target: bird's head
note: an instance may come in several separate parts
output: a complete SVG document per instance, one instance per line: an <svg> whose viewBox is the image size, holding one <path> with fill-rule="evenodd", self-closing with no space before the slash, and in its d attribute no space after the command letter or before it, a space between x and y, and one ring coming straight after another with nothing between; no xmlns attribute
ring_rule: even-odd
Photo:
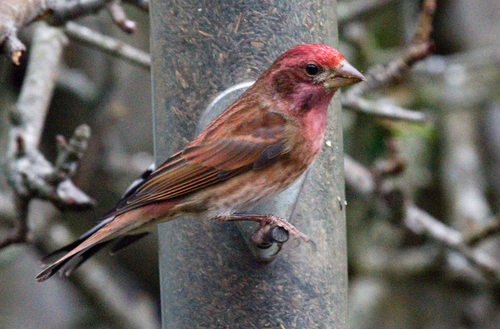
<svg viewBox="0 0 500 329"><path fill-rule="evenodd" d="M303 108L309 108L319 104L328 105L334 92L339 88L348 86L359 82L365 80L365 77L349 63L340 52L328 46L319 44L303 44L291 48L278 57L268 70L258 79L270 85L269 89L273 91L279 98L291 101L293 105Z"/></svg>

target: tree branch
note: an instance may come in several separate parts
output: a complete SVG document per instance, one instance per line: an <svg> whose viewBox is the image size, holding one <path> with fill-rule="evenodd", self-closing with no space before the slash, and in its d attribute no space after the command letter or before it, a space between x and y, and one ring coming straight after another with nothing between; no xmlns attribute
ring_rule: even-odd
<svg viewBox="0 0 500 329"><path fill-rule="evenodd" d="M29 201L25 198L19 196L15 198L15 207L17 211L17 215L16 226L13 231L0 241L0 249L4 248L13 244L25 243L28 239L28 232L29 232L27 220L28 220L28 207Z"/></svg>
<svg viewBox="0 0 500 329"><path fill-rule="evenodd" d="M42 1L20 0L2 0L0 3L0 47L12 60L15 64L19 65L20 56L25 52L26 47L18 37L17 31L35 21L45 20L52 25L62 25L70 20L96 12L106 7L114 22L123 30L128 33L134 32L136 28L136 23L127 18L121 4L121 0L48 0ZM149 6L147 1L134 0L129 0L130 3L144 10Z"/></svg>
<svg viewBox="0 0 500 329"><path fill-rule="evenodd" d="M75 40L100 50L102 50L116 57L127 60L132 63L143 67L144 68L149 69L151 65L151 59L149 54L144 52L141 50L126 44L116 39L101 34L84 26L71 22L69 22L65 25L64 30L69 37Z"/></svg>
<svg viewBox="0 0 500 329"><path fill-rule="evenodd" d="M347 108L369 114L399 119L421 122L428 120L425 114L404 109L385 102L374 102L363 98L364 95L388 86L399 80L417 62L430 55L433 44L430 40L430 34L432 30L432 20L435 9L435 0L426 0L421 11L416 31L411 43L405 51L397 58L384 66L375 66L369 69L365 75L367 80L366 82L352 87L342 94L342 103Z"/></svg>
<svg viewBox="0 0 500 329"><path fill-rule="evenodd" d="M402 202L395 202L391 203L392 208L399 206L403 209L392 209L394 212L402 215L402 222L409 230L418 235L425 235L434 241L442 244L449 249L457 252L466 259L488 279L496 282L500 281L500 264L491 256L476 248L470 247L462 234L458 231L446 225L411 203L403 193L403 198ZM390 177L384 178L385 174L380 173L376 170L369 170L347 155L344 160L345 162L345 178L348 185L354 188L365 196L372 198L377 195L380 195L382 200L389 200L397 191L397 187L383 182Z"/></svg>
<svg viewBox="0 0 500 329"><path fill-rule="evenodd" d="M112 19L114 23L127 33L132 33L136 31L137 26L135 22L127 18L125 12L121 6L121 0L112 0L107 4L106 8Z"/></svg>
<svg viewBox="0 0 500 329"><path fill-rule="evenodd" d="M38 150L38 146L43 128L44 123L55 85L58 67L62 57L63 48L67 41L63 33L58 29L50 27L45 23L41 22L36 25L31 54L24 82L17 102L10 113L11 128L9 134L9 145L7 153L7 175L8 181L15 193L19 213L17 221L17 233L11 234L0 246L26 241L26 213L27 205L32 198L40 198L50 201L61 209L86 209L92 206L95 202L71 182L70 178L74 173L78 161L82 156L87 146L87 141L90 136L90 128L84 125L77 128L74 135L67 144L63 137L58 137L58 158L55 166L51 165Z"/></svg>

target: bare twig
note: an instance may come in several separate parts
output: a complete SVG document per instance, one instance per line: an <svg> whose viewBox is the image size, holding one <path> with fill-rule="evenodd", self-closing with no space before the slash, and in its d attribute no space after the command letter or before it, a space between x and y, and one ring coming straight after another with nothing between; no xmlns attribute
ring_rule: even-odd
<svg viewBox="0 0 500 329"><path fill-rule="evenodd" d="M57 71L59 63L62 57L62 51L67 42L65 35L57 29L49 27L44 23L38 23L35 32L30 59L26 74L19 98L11 113L11 121L14 127L11 131L10 156L17 152L17 145L16 136L22 136L27 150L37 149L40 138L47 111L51 100L56 78Z"/></svg>
<svg viewBox="0 0 500 329"><path fill-rule="evenodd" d="M435 8L435 0L428 0L424 2L415 34L411 44L400 56L385 66L376 66L372 68L365 74L367 81L352 87L342 95L342 102L347 108L375 115L379 115L385 117L394 117L395 118L420 122L428 120L425 114L407 110L382 102L374 102L363 99L363 95L381 88L386 87L398 80L418 61L430 55L433 44L430 40L430 34L432 30L432 20Z"/></svg>
<svg viewBox="0 0 500 329"><path fill-rule="evenodd" d="M371 100L350 94L342 98L342 104L344 108L359 111L363 113L379 116L385 118L415 122L426 122L430 120L427 114L420 111L409 110L394 104L381 100Z"/></svg>
<svg viewBox="0 0 500 329"><path fill-rule="evenodd" d="M376 196L390 208L393 213L399 214L407 228L416 234L422 234L463 256L467 261L485 277L497 283L500 279L500 264L493 256L485 252L479 242L490 236L497 234L500 230L498 220L491 217L487 203L481 191L482 182L475 147L471 141L475 140L470 127L475 123L473 114L462 115L455 99L448 107L452 106L455 111L445 111L445 131L450 125L454 131L445 133L453 147L445 147L449 154L445 162L447 167L444 181L456 181L455 185L447 189L454 196L452 208L454 212L450 219L454 227L446 225L412 204L397 186L390 183L390 174L387 178L376 168L368 170L349 157L345 158L345 174L346 182L366 196ZM344 97L345 105L370 110L373 102L362 99L362 95L387 86L396 81L411 68L414 63L429 55L432 44L430 40L432 18L435 10L435 0L429 0L424 3L415 34L410 45L399 58L382 68L373 68L366 74L368 82L349 89ZM386 112L380 111L386 105L378 105L377 115L390 116ZM399 192L403 199L398 202L390 201ZM403 119L407 111L403 111ZM417 116L420 121L424 118Z"/></svg>
<svg viewBox="0 0 500 329"><path fill-rule="evenodd" d="M427 213L405 200L397 205L404 207L401 211L392 209L402 214L402 221L409 230L416 234L424 234L434 241L442 244L448 248L457 252L465 258L487 278L496 282L500 280L500 264L491 256L475 248L468 246L462 234L458 231L450 227L439 221ZM349 157L345 157L345 178L347 184L366 196L373 196L377 195L390 197L395 187L387 190L387 185L382 182L376 170L371 171L366 168Z"/></svg>
<svg viewBox="0 0 500 329"><path fill-rule="evenodd" d="M9 183L15 192L17 205L27 204L25 207L18 207L19 211L17 222L19 232L6 239L11 241L24 242L26 235L26 215L22 210L27 209L27 205L32 198L42 198L50 201L60 208L84 209L93 205L94 201L74 185L69 178L74 172L77 162L81 157L86 147L87 140L90 136L90 131L88 127L84 126L79 127L68 144L60 142L58 162L54 168L37 149L40 140L45 118L52 96L56 79L58 66L62 56L62 51L66 41L64 34L58 29L50 27L45 23L39 22L36 27L30 59L27 71L18 101L11 112L11 123L9 147L7 154L7 174Z"/></svg>
<svg viewBox="0 0 500 329"><path fill-rule="evenodd" d="M38 17L42 16L47 11L41 0L38 6L35 1L4 0L0 2L0 45L16 65L19 65L21 55L25 52L26 48L17 35L19 29L24 26L29 24Z"/></svg>
<svg viewBox="0 0 500 329"><path fill-rule="evenodd" d="M380 66L378 65L370 68L366 74L367 81L351 88L345 93L344 101L355 102L355 97L365 94L369 92L371 93L375 91L388 86L401 79L416 62L430 55L432 43L430 42L415 45L411 45L397 58L384 66Z"/></svg>
<svg viewBox="0 0 500 329"><path fill-rule="evenodd" d="M84 210L93 206L95 201L74 185L70 179L74 172L77 164L86 148L87 141L90 136L90 130L88 126L84 125L78 127L70 141L70 145L80 143L79 148L73 146L59 147L59 154L56 166L52 166L37 149L24 149L24 140L22 136L17 136L18 150L9 160L8 169L8 176L9 182L18 196L29 199L34 198L38 198L50 201L60 209Z"/></svg>
<svg viewBox="0 0 500 329"><path fill-rule="evenodd" d="M69 37L73 39L81 42L100 50L102 50L116 57L125 59L132 63L143 67L149 69L151 65L151 60L150 55L140 50L115 39L101 34L86 27L69 21L65 26L64 30Z"/></svg>
<svg viewBox="0 0 500 329"><path fill-rule="evenodd" d="M125 12L121 6L121 0L110 0L106 7L112 19L115 23L117 25L123 30L128 33L132 33L136 31L137 26L135 22L127 18Z"/></svg>
<svg viewBox="0 0 500 329"><path fill-rule="evenodd" d="M487 278L496 282L500 281L500 263L490 255L476 248L474 250L466 244L461 233L446 225L434 218L426 212L414 206L408 206L406 210L405 225L418 234L424 234L430 237L434 240L442 243L448 248L457 252L464 257Z"/></svg>
<svg viewBox="0 0 500 329"><path fill-rule="evenodd" d="M87 103L90 103L96 101L101 93L103 93L103 90L98 88L95 82L90 78L81 70L76 68L72 68L65 65L62 65L59 70L59 73L57 79L57 83L58 87L68 91L75 94L79 99Z"/></svg>
<svg viewBox="0 0 500 329"><path fill-rule="evenodd" d="M83 124L76 129L73 137L68 140L61 136L56 137L58 153L54 166L48 162L38 149L45 119L52 96L66 38L60 29L52 28L43 23L37 22L27 71L18 101L10 113L11 128L7 158L7 173L9 182L15 192L10 194L11 202L16 204L15 211L9 210L1 213L2 219L7 218L14 223L13 229L0 239L0 248L17 243L34 242L32 236L44 241L55 239L52 233L46 237L35 236L40 232L29 231L28 220L28 206L35 197L49 200L60 208L69 208L73 209L90 206L95 202L75 186L70 179L86 149L91 129ZM119 273L120 280L116 280L117 274L92 259L89 265L85 267L74 276L76 286L92 300L97 302L115 322L117 326L135 328L159 328L157 305L152 297L134 286L126 273ZM41 9L54 5L45 13L53 14L51 24L61 24L72 18L103 8L110 1L104 0L70 0L24 1L12 0L19 4L16 14L24 15L27 11L33 13L33 19L26 19L16 16L13 22L14 29L8 30L5 37L3 33L4 22L1 17L6 0L0 2L0 44L5 40L4 47L18 60L24 46L17 38L16 34L10 32L29 24L32 20L45 18ZM109 6L114 19L125 27L132 26L119 7L119 2ZM149 67L149 56L142 53L142 66ZM148 1L128 1L146 9ZM67 235L66 239L59 239L60 244L67 244L73 238ZM56 231L61 231L62 224L52 224ZM31 7L23 7L21 3L31 4ZM51 225L47 219L45 225Z"/></svg>
<svg viewBox="0 0 500 329"><path fill-rule="evenodd" d="M12 232L6 237L0 240L0 249L4 248L13 244L23 243L27 242L29 229L28 228L28 208L29 200L25 198L21 197L15 197L15 204L17 212L18 217L16 221L16 226Z"/></svg>
<svg viewBox="0 0 500 329"><path fill-rule="evenodd" d="M345 171L344 173L346 182L351 186L354 187L357 192L365 196L371 196L375 191L376 187L376 183L372 173L360 163L356 161L351 157L345 153L344 158L344 165Z"/></svg>
<svg viewBox="0 0 500 329"><path fill-rule="evenodd" d="M62 25L73 19L93 13L105 8L107 9L113 21L123 30L128 33L135 31L135 22L128 20L121 6L121 0L88 0L84 1L78 0L50 0L51 15L48 22L53 25ZM141 7L144 7L137 1L136 3Z"/></svg>
<svg viewBox="0 0 500 329"><path fill-rule="evenodd" d="M0 3L0 47L10 56L14 63L19 64L20 56L25 52L26 48L17 35L17 31L35 21L46 20L52 25L62 25L70 20L96 12L104 8L107 8L114 22L125 31L130 33L136 30L136 23L127 18L124 11L121 6L121 0L48 0L44 1L12 0L2 0ZM141 0L129 0L129 2L145 11L148 6L149 1Z"/></svg>
<svg viewBox="0 0 500 329"><path fill-rule="evenodd" d="M432 22L433 20L436 8L436 0L425 0L422 6L422 9L419 16L416 31L411 42L412 45L416 45L428 43L430 40L431 34L433 30Z"/></svg>
<svg viewBox="0 0 500 329"><path fill-rule="evenodd" d="M77 167L77 163L83 156L87 148L91 132L89 126L83 124L76 128L74 135L68 143L62 135L57 136L58 156L56 160L54 168L59 175L53 178L57 180L61 178L64 179L72 176L75 172Z"/></svg>
<svg viewBox="0 0 500 329"><path fill-rule="evenodd" d="M12 60L14 64L19 65L20 65L20 61L22 54L26 51L26 47L25 46L22 42L17 36L17 31L13 28L8 34L4 44L4 47L8 55Z"/></svg>
<svg viewBox="0 0 500 329"><path fill-rule="evenodd" d="M65 23L70 20L80 17L95 13L104 8L107 4L109 0L88 0L84 1L78 0L68 0L64 1L58 0L49 0L50 4L51 14L47 21L49 24L57 26Z"/></svg>
<svg viewBox="0 0 500 329"><path fill-rule="evenodd" d="M0 222L7 223L11 222L15 224L15 219L17 215L17 212L15 208L15 198L12 191L2 190L4 191L0 191Z"/></svg>
<svg viewBox="0 0 500 329"><path fill-rule="evenodd" d="M466 244L471 246L475 246L476 245L480 242L491 237L500 235L500 221L497 216L496 218L487 221L490 225L483 227L482 231L477 232L473 235L466 237Z"/></svg>

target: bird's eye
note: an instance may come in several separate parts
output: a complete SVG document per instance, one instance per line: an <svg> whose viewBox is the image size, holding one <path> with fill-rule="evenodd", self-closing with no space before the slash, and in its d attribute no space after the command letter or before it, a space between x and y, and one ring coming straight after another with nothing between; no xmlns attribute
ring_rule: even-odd
<svg viewBox="0 0 500 329"><path fill-rule="evenodd" d="M315 64L307 64L305 69L307 74L313 76L317 75L320 71L320 68Z"/></svg>

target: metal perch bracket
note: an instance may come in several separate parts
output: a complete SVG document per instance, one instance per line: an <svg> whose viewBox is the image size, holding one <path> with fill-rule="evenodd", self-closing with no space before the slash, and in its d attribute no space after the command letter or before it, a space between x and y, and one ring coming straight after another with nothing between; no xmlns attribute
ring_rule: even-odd
<svg viewBox="0 0 500 329"><path fill-rule="evenodd" d="M270 262L277 256L281 249L283 243L288 240L288 236L284 237L287 232L280 228L270 230L270 242L265 248L259 247L252 241L252 236L258 227L257 223L249 221L244 221L235 223L242 234L250 249L253 254L259 261L266 262ZM262 203L251 209L251 213L270 214L285 218L288 220L292 217L305 177L303 176L289 188L272 199ZM247 89L255 82L250 81L234 85L220 93L207 107L201 115L196 130L196 136L200 133L221 113Z"/></svg>

